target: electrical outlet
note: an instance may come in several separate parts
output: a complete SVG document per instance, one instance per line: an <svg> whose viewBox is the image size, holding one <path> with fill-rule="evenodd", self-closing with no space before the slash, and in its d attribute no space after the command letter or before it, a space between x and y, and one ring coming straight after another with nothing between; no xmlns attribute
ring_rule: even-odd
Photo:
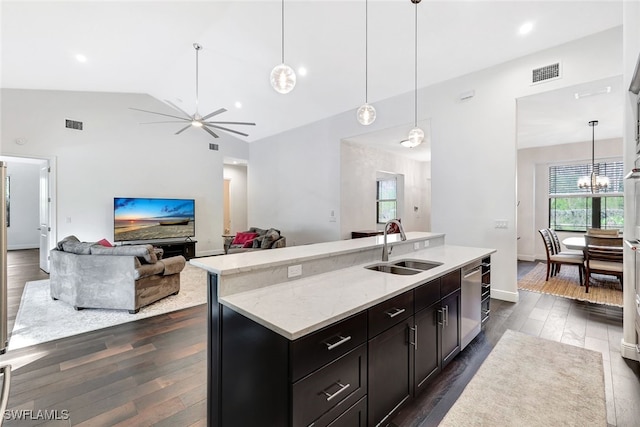
<svg viewBox="0 0 640 427"><path fill-rule="evenodd" d="M288 267L288 278L290 278L297 277L302 275L302 265L294 265Z"/></svg>
<svg viewBox="0 0 640 427"><path fill-rule="evenodd" d="M508 227L508 221L506 220L496 220L495 223L495 228L498 229L507 229Z"/></svg>
<svg viewBox="0 0 640 427"><path fill-rule="evenodd" d="M424 248L429 247L430 243L429 240L425 240L424 243L424 247L426 247Z"/></svg>
<svg viewBox="0 0 640 427"><path fill-rule="evenodd" d="M415 242L414 245L414 250L418 250L420 249L420 245L419 242Z"/></svg>

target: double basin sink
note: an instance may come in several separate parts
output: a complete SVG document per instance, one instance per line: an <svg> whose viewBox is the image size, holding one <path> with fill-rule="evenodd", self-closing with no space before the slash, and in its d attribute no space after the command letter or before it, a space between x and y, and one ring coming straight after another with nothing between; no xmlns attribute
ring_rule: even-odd
<svg viewBox="0 0 640 427"><path fill-rule="evenodd" d="M406 259L387 263L383 263L367 266L364 268L376 271L399 275L413 275L430 269L442 265L442 263L425 261Z"/></svg>

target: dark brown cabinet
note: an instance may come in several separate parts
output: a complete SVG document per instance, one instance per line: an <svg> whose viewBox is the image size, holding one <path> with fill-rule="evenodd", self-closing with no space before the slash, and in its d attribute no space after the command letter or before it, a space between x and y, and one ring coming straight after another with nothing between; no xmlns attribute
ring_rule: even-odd
<svg viewBox="0 0 640 427"><path fill-rule="evenodd" d="M215 303L216 275L210 275L209 352L209 373L208 426L223 427L241 425L265 425L299 427L361 427L382 425L408 401L429 384L449 361L459 353L461 345L461 270L456 270L292 342L229 308Z"/></svg>
<svg viewBox="0 0 640 427"><path fill-rule="evenodd" d="M371 339L369 343L369 387L368 396L369 408L368 415L369 419L368 426L377 426L412 396L413 390L413 349L409 341L409 332L413 325L412 316L408 321L404 321Z"/></svg>
<svg viewBox="0 0 640 427"><path fill-rule="evenodd" d="M155 247L162 248L164 252L163 255L164 258L168 258L174 256L182 255L187 260L195 257L196 241L190 240L192 241L181 241L159 242L152 243Z"/></svg>

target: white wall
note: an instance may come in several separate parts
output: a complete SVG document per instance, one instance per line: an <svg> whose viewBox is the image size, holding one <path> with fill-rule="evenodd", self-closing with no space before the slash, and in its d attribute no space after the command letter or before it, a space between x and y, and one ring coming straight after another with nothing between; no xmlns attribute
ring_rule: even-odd
<svg viewBox="0 0 640 427"><path fill-rule="evenodd" d="M230 180L229 187L230 216L231 224L231 234L235 234L239 231L246 231L249 227L247 220L247 165L236 165L224 164L224 179Z"/></svg>
<svg viewBox="0 0 640 427"><path fill-rule="evenodd" d="M343 141L341 145L341 207L340 211L341 225L341 238L346 239L350 238L352 231L363 230L374 230L379 228L376 222L376 183L377 173L383 171L402 175L404 186L398 189L399 194L403 192L403 205L398 207L398 215L402 220L405 231L430 231L430 170L429 163L413 160L407 157L396 155L360 144ZM414 206L418 207L418 211L414 212Z"/></svg>
<svg viewBox="0 0 640 427"><path fill-rule="evenodd" d="M197 253L201 255L211 253L222 248L222 203L223 181L222 155L237 155L248 150L238 147L246 143L235 138L222 136L215 141L202 130L190 129L179 135L173 135L177 128L169 124L140 125L140 122L156 120L152 115L128 110L133 107L162 112L168 108L148 95L129 94L2 89L2 155L11 155L56 158L55 167L52 171L56 185L54 192L56 210L52 242L72 233L82 240L92 241L104 238L113 239L113 197L159 197L192 198L196 199L196 227ZM84 131L65 129L65 118L84 122ZM220 144L220 151L211 151L208 147L209 141ZM20 145L14 143L17 138L26 138L27 144Z"/></svg>
<svg viewBox="0 0 640 427"><path fill-rule="evenodd" d="M517 151L518 158L517 175L518 206L517 211L518 259L530 261L537 259L546 259L545 247L537 230L549 227L548 194L548 174L550 165L581 163L591 163L591 140L577 143L521 149ZM595 162L607 160L621 160L623 156L622 138L595 141Z"/></svg>
<svg viewBox="0 0 640 427"><path fill-rule="evenodd" d="M7 229L7 246L9 250L39 248L39 179L41 165L36 163L24 163L7 159L7 174L10 178L10 225Z"/></svg>
<svg viewBox="0 0 640 427"><path fill-rule="evenodd" d="M447 243L494 248L499 251L492 258L492 294L495 298L517 301L516 264L516 99L523 96L618 75L622 66L622 30L617 28L485 70L421 89L418 95L418 120L431 119L432 145L431 175L432 179L432 214L431 229L435 232L445 232ZM331 210L339 211L340 200L350 195L340 195L340 140L363 133L363 129L354 118L358 100L354 100L354 110L250 144L251 168L249 175L250 198L249 221L269 222L291 225L287 233L294 236L293 243L336 240L341 237L341 221L352 212L342 212L335 222L330 222L328 216ZM409 123L413 117L413 92L375 103L378 114L376 121L367 131L374 131ZM563 78L531 87L528 81L531 69L558 61L562 60ZM459 94L475 89L475 97L460 102ZM507 220L508 229L494 229L495 220Z"/></svg>

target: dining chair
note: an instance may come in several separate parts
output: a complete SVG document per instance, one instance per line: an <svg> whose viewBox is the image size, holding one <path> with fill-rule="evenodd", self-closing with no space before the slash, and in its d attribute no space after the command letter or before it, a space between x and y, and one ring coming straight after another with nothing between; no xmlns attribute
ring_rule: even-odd
<svg viewBox="0 0 640 427"><path fill-rule="evenodd" d="M592 228L588 228L587 231L586 235L593 236L607 236L618 237L619 235L619 230L615 229L610 229Z"/></svg>
<svg viewBox="0 0 640 427"><path fill-rule="evenodd" d="M585 235L585 242L584 260L585 270L585 292L588 293L591 274L595 273L616 276L620 282L621 286L623 285L623 237Z"/></svg>
<svg viewBox="0 0 640 427"><path fill-rule="evenodd" d="M584 283L583 282L584 258L582 253L576 252L561 251L560 242L554 230L546 229L540 229L539 232L543 240L545 246L547 261L546 281L548 281L550 276L554 276L560 272L560 267L564 264L575 265L578 267L580 284Z"/></svg>

